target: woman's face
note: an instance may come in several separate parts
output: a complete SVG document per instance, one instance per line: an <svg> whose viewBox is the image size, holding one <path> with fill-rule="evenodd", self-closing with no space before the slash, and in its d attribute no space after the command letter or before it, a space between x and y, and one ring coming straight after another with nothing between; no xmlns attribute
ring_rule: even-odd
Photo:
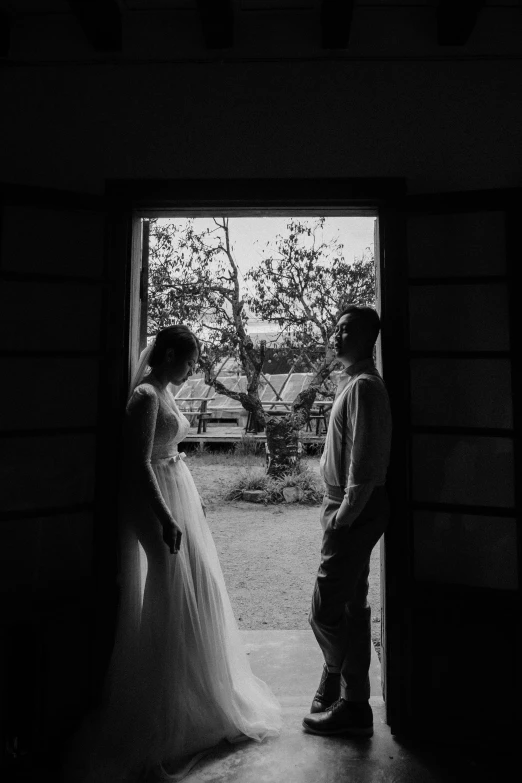
<svg viewBox="0 0 522 783"><path fill-rule="evenodd" d="M170 367L170 382L176 385L181 385L192 375L199 357L199 353L196 347L195 347L192 352L184 357L181 361L177 362L174 358Z"/></svg>

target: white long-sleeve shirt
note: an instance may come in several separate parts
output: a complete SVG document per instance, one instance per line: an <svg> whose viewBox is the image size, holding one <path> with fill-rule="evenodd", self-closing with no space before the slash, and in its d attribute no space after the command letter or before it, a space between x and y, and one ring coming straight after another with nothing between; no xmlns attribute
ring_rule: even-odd
<svg viewBox="0 0 522 783"><path fill-rule="evenodd" d="M324 448L320 463L321 475L328 485L344 488L346 500L350 508L349 516L345 520L345 524L351 524L361 512L375 487L384 485L389 461L392 425L389 398L383 381L372 359L365 359L350 366L341 373L331 414ZM341 475L343 405L347 406L344 465L346 475Z"/></svg>

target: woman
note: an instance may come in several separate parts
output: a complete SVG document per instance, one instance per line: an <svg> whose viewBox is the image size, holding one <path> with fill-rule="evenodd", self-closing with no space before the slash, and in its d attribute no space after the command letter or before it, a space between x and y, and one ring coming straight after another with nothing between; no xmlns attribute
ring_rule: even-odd
<svg viewBox="0 0 522 783"><path fill-rule="evenodd" d="M89 765L80 777L87 781L180 780L205 752L224 739L235 742L251 738L259 741L281 730L280 706L266 684L252 674L239 635L213 541L197 489L177 447L188 433L190 424L178 408L168 385L180 385L191 375L199 357L199 342L186 326L177 325L160 330L153 344L142 353L127 407L121 513L121 600L116 640L107 679L105 704L89 741Z"/></svg>

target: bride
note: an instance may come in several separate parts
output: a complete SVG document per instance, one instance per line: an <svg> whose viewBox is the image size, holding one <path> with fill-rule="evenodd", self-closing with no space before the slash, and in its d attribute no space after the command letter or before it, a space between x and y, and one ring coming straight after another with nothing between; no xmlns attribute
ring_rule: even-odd
<svg viewBox="0 0 522 783"><path fill-rule="evenodd" d="M81 741L84 758L69 780L115 783L119 781L176 781L181 779L204 753L224 739L233 743L251 738L260 741L281 731L280 707L268 686L251 672L234 617L213 540L196 486L177 446L186 436L190 425L177 406L169 385L181 385L192 373L199 357L199 341L187 327L179 325L160 330L152 344L142 353L127 405L120 527L121 538L120 603L116 640L106 680L104 704Z"/></svg>

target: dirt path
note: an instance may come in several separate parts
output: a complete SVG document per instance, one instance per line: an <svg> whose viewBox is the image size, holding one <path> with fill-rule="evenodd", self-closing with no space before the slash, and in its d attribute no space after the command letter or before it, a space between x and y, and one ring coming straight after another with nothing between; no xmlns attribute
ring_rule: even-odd
<svg viewBox="0 0 522 783"><path fill-rule="evenodd" d="M304 506L295 504L267 506L243 502L225 502L221 496L240 468L232 464L207 464L204 458L188 456L187 462L199 491L207 505L207 517L215 540L231 601L240 628L251 630L267 628L294 630L309 629L308 618L309 607L319 561L322 532L319 522L319 506ZM380 643L379 545L372 552L369 601L372 608L372 634L378 650Z"/></svg>

